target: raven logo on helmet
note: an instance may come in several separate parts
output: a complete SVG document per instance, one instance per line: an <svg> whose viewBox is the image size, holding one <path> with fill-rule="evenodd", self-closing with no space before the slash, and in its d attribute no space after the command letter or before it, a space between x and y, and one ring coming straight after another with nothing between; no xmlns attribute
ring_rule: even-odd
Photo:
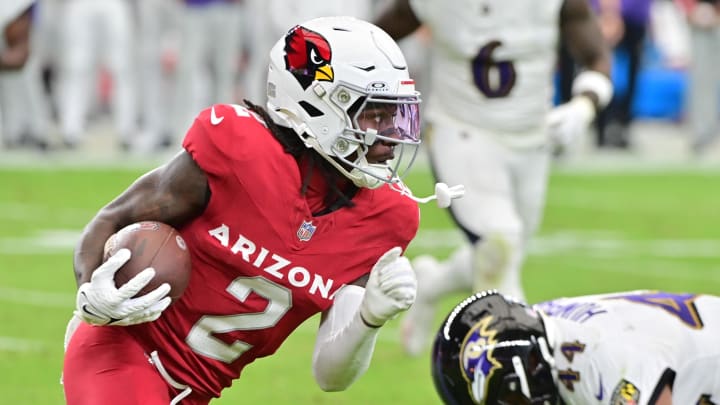
<svg viewBox="0 0 720 405"><path fill-rule="evenodd" d="M286 68L297 80L305 91L314 80L321 81L333 82L334 78L334 72L331 65L332 51L329 42L321 34L298 25L291 29L285 37L285 64Z"/></svg>
<svg viewBox="0 0 720 405"><path fill-rule="evenodd" d="M498 333L494 330L488 329L488 325L492 322L493 316L487 316L478 322L467 334L460 348L460 359L463 372L463 376L467 382L471 397L475 399L478 403L482 402L486 389L485 385L495 370L503 368L502 366L493 356L492 349L497 343L495 336Z"/></svg>

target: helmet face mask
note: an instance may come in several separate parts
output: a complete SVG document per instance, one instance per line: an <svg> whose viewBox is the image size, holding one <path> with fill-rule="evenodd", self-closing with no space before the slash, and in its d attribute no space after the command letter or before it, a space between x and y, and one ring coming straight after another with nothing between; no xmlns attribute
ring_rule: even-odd
<svg viewBox="0 0 720 405"><path fill-rule="evenodd" d="M350 107L348 113L351 123L351 128L346 128L339 137L335 145L351 145L350 149L354 149L354 153L346 157L343 151L333 148L334 155L340 161L358 171L381 182L395 182L403 177L407 170L412 166L420 141L420 127L417 97L408 97L388 98L369 95L357 100L356 105ZM393 151L392 158L378 163L372 163L367 160L369 148L377 142L381 142L391 146Z"/></svg>
<svg viewBox="0 0 720 405"><path fill-rule="evenodd" d="M519 340L505 347L497 347L503 344L499 344L494 348L487 348L493 351L492 355L503 365L503 373L497 374L498 381L490 381L489 385L495 388L488 388L486 402L491 404L508 405L553 405L557 403L557 390L553 378L552 370L548 363L543 358L540 347L544 342L533 337L527 340Z"/></svg>
<svg viewBox="0 0 720 405"><path fill-rule="evenodd" d="M293 28L271 49L268 79L268 112L276 124L294 129L306 145L314 149L360 187L374 188L386 183L396 183L413 162L420 141L419 94L415 89L402 53L395 42L384 32L372 24L349 17L326 17L309 21ZM377 141L393 146L393 155L377 161L367 153ZM395 110L373 124L368 115L383 112L382 105Z"/></svg>
<svg viewBox="0 0 720 405"><path fill-rule="evenodd" d="M559 401L558 389L555 382L552 356L546 341L544 326L540 315L527 306L494 292L477 293L457 306L447 318L437 336L433 347L432 372L436 390L446 404L463 405L499 404L504 405L556 405Z"/></svg>

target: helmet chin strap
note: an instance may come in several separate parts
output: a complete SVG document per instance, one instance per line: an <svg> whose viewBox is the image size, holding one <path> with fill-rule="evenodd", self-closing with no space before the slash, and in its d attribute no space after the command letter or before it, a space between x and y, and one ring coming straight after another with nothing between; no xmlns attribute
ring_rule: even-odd
<svg viewBox="0 0 720 405"><path fill-rule="evenodd" d="M355 166L350 172L344 166L324 152L324 151L315 137L304 135L309 133L309 129L304 122L294 119L296 115L283 110L278 110L271 108L269 112L279 125L291 128L302 138L306 146L311 147L346 177L352 181L355 186L364 188L373 189L377 188L388 182L381 181L381 178L390 178L391 174L386 165L382 164L369 164L363 155L359 163L363 168L363 170Z"/></svg>
<svg viewBox="0 0 720 405"><path fill-rule="evenodd" d="M386 165L364 163L363 167L364 171L357 167L353 168L350 172L348 177L351 179L356 186L371 189L375 189L387 183L375 177L376 176L390 178L391 175L389 170ZM372 172L375 176L374 176L367 172Z"/></svg>
<svg viewBox="0 0 720 405"><path fill-rule="evenodd" d="M268 108L268 113L275 123L280 126L293 129L302 139L302 135L308 131L308 127L306 123L305 123L300 120L296 119L297 115L290 111L282 109ZM306 146L311 146L306 141Z"/></svg>
<svg viewBox="0 0 720 405"><path fill-rule="evenodd" d="M324 152L315 138L309 137L305 139L305 143L311 147L346 177L352 181L355 186L363 188L374 189L379 187L389 182L382 181L381 178L385 178L390 179L391 173L385 164L372 164L368 163L364 156L360 160L360 165L363 169L356 167L349 171L339 162Z"/></svg>
<svg viewBox="0 0 720 405"><path fill-rule="evenodd" d="M425 197L415 197L407 186L401 183L393 184L396 188L400 193L419 203L427 203L435 199L439 208L449 208L453 200L464 196L465 190L464 185L460 184L450 187L449 187L444 183L440 182L435 184L435 194Z"/></svg>

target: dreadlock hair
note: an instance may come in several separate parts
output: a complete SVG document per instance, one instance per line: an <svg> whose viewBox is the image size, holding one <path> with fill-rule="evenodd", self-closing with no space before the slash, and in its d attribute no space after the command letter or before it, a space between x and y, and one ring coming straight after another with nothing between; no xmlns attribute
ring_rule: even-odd
<svg viewBox="0 0 720 405"><path fill-rule="evenodd" d="M243 100L250 110L257 114L263 119L271 133L283 147L285 152L293 156L300 165L305 165L308 169L302 181L301 194L306 194L312 175L316 172L323 176L330 188L324 199L324 204L326 208L312 215L316 216L323 215L344 207L351 207L355 205L351 200L359 189L352 184L345 190L341 189L337 184L344 184L345 177L326 160L313 149L307 147L292 129L280 126L275 123L264 108L247 100Z"/></svg>

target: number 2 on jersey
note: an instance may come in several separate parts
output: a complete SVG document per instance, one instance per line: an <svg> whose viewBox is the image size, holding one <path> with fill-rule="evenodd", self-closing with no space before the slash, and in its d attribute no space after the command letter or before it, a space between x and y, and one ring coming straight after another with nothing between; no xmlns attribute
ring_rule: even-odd
<svg viewBox="0 0 720 405"><path fill-rule="evenodd" d="M497 48L503 44L499 41L492 41L486 45L483 46L472 61L472 69L473 79L476 86L487 98L499 98L506 97L510 92L514 86L516 81L516 73L514 65L512 61L498 61L494 59L493 54Z"/></svg>
<svg viewBox="0 0 720 405"><path fill-rule="evenodd" d="M241 302L245 301L252 291L268 300L267 306L263 312L220 316L203 316L191 329L186 339L187 344L197 353L227 363L231 363L238 359L243 353L252 348L250 344L237 340L230 345L213 336L218 333L227 333L235 331L264 329L272 327L282 318L292 305L291 294L290 290L262 277L238 277L230 283L227 291Z"/></svg>

